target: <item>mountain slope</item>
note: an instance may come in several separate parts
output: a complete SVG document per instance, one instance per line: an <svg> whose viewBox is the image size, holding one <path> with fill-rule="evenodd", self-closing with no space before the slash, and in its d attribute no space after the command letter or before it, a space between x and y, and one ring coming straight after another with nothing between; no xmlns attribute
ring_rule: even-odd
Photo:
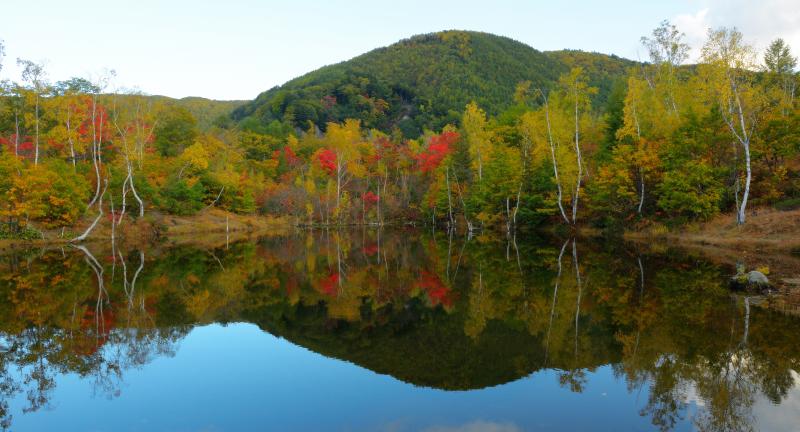
<svg viewBox="0 0 800 432"><path fill-rule="evenodd" d="M200 131L206 131L220 118L225 119L229 118L233 110L247 103L247 101L233 100L216 100L199 97L186 97L178 99L160 95L149 96L152 100L186 109L195 119L198 127Z"/></svg>
<svg viewBox="0 0 800 432"><path fill-rule="evenodd" d="M243 105L246 101L232 100L215 100L198 97L186 97L173 100L176 105L185 108L192 113L198 123L198 127L202 130L208 129L214 121L221 117L228 117L233 110L238 107Z"/></svg>
<svg viewBox="0 0 800 432"><path fill-rule="evenodd" d="M549 87L573 64L585 64L600 67L604 70L588 70L591 81L604 82L617 75L633 62L615 57L568 51L544 53L509 38L478 32L446 31L412 37L386 47L379 48L347 61L318 69L260 94L255 100L234 110L233 117L247 128L257 129L275 121L288 121L296 127L307 128L309 121L322 126L327 122L355 118L361 119L365 126L388 130L398 126L406 136L415 136L424 128L437 129L448 123L457 123L465 105L474 100L489 113L496 114L511 105L516 84L529 79L534 87ZM597 97L596 102L603 103L610 87L610 81Z"/></svg>

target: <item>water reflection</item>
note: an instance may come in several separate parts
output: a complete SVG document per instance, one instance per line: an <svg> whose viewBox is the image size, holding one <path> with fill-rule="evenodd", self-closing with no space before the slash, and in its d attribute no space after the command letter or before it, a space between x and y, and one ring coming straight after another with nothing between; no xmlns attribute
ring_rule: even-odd
<svg viewBox="0 0 800 432"><path fill-rule="evenodd" d="M553 371L564 391L583 393L596 369L610 365L616 378L647 401L636 415L648 418L655 429L671 430L689 420L697 430L748 430L759 426L753 407L765 399L780 405L794 387L800 353L798 320L757 306L758 299L732 296L724 284L729 270L675 254L649 255L615 244L599 244L573 239L556 241L480 236L469 239L450 233L392 232L361 230L353 232L317 231L229 244L227 240L218 247L189 246L126 251L94 245L0 257L0 414L3 429L11 428L15 416L46 408L62 375L75 374L93 382L98 396L118 396L126 371L147 367L154 359L176 355L177 345L195 326L218 322L250 322L265 331L329 357L338 358L415 385L448 390L480 389L512 382L540 370ZM19 414L10 402L22 395L26 401Z"/></svg>

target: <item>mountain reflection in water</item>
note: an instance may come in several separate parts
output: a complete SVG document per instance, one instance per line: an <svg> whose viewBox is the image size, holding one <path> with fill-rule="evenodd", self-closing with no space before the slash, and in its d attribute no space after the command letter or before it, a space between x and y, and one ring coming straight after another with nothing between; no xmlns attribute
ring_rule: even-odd
<svg viewBox="0 0 800 432"><path fill-rule="evenodd" d="M404 413L413 423L394 425L395 430L415 430L443 423L458 431L447 415L467 398L479 395L497 406L498 423L486 418L469 420L466 430L525 430L543 423L528 423L512 391L528 379L556 383L556 387L538 387L537 405L574 413L597 413L596 400L586 389L609 381L625 388L626 397L618 401L616 422L635 430L771 430L800 422L797 381L800 364L800 320L757 305L758 299L732 294L725 283L731 270L676 253L644 254L620 244L571 239L555 241L484 236L473 238L414 230L305 231L215 247L185 246L113 251L102 244L0 256L0 413L3 429L41 428L67 404L75 417L99 430L118 430L113 424L87 422L103 398L105 406L126 407L125 393L143 392L135 380L126 384L125 376L163 369L158 384L168 388L183 371L225 359L227 338L246 338L248 344L237 345L241 358L266 352L250 372L267 376L279 366L279 350L293 353L294 381L276 389L267 381L261 393L282 392L280 399L317 401L299 390L325 375L308 376L306 362L322 372L343 360L359 367L342 373L358 391L383 393L386 397L363 402L384 408L373 412L356 411L334 392L325 401L339 414L341 423L326 423L325 429L344 430L353 416L369 416L374 422L359 429L391 420L385 407L443 394L438 415L424 410ZM271 339L260 339L236 327L207 325L245 322L311 352ZM597 423L576 424L578 415L545 425L549 431L599 427ZM95 397L80 403L69 403L61 388L90 388ZM305 419L283 419L277 430L314 429ZM181 356L182 342L191 345L202 336L209 349ZM248 429L244 418L216 423L219 430ZM149 426L126 423L125 416L115 419L131 429L149 429L166 419L155 415ZM206 376L233 374L230 364L215 364ZM189 408L214 413L212 399ZM188 421L175 427L190 430L201 428ZM245 352L259 342L264 351ZM402 383L369 373L388 374ZM69 419L58 428L71 429Z"/></svg>

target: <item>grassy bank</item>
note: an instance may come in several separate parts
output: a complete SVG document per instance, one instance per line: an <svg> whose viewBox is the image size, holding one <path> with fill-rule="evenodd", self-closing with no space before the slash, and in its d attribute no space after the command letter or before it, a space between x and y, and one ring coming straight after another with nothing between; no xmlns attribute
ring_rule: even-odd
<svg viewBox="0 0 800 432"><path fill-rule="evenodd" d="M706 222L686 225L675 229L668 229L661 224L641 231L625 233L625 239L645 245L649 248L663 248L669 246L678 246L714 261L731 265L741 263L748 269L765 268L769 269L771 281L780 288L796 293L800 293L800 210L781 211L773 209L758 209L749 215L745 225L737 225L733 214L720 215Z"/></svg>
<svg viewBox="0 0 800 432"><path fill-rule="evenodd" d="M731 214L723 214L703 223L689 224L673 230L666 229L662 224L641 231L624 233L627 239L666 239L684 244L721 247L745 253L779 252L781 253L796 254L800 252L800 210L781 211L773 209L759 209L748 215L745 225L738 225L735 220L735 216Z"/></svg>
<svg viewBox="0 0 800 432"><path fill-rule="evenodd" d="M204 238L230 235L239 237L243 235L270 232L286 232L294 225L290 218L276 218L252 215L241 215L214 208L210 208L191 216L178 216L165 214L158 212L149 212L142 218L135 221L127 218L121 223L113 227L110 218L104 217L85 240L85 242L109 242L113 235L116 241L127 246L143 245L157 241L163 241L183 243L200 241ZM67 244L92 224L94 218L87 217L71 229L41 230L39 238L29 239L0 239L0 253L36 246Z"/></svg>

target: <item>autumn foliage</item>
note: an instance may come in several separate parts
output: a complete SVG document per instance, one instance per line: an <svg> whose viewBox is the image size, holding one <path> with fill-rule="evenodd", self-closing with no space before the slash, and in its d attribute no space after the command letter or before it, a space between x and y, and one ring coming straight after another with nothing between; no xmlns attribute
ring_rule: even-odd
<svg viewBox="0 0 800 432"><path fill-rule="evenodd" d="M417 156L417 160L420 172L425 173L435 170L452 151L454 145L460 137L459 133L454 131L445 131L440 134L432 136L429 140L428 147Z"/></svg>

